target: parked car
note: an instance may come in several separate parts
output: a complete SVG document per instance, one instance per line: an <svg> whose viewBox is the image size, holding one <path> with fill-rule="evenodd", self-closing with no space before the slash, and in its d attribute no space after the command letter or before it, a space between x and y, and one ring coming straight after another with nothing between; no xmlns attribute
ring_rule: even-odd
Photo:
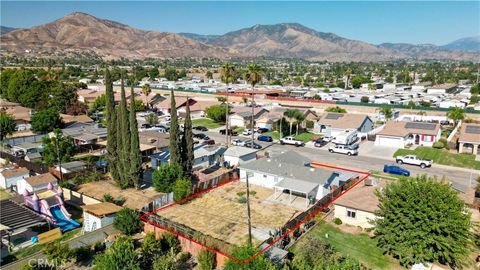
<svg viewBox="0 0 480 270"><path fill-rule="evenodd" d="M239 135L238 134L237 132L231 129L228 129L228 135L235 136ZM227 133L226 129L221 129L219 132L220 134L225 135Z"/></svg>
<svg viewBox="0 0 480 270"><path fill-rule="evenodd" d="M358 145L352 145L334 144L336 145L330 146L329 151L331 153L338 153L345 154L349 156L358 154Z"/></svg>
<svg viewBox="0 0 480 270"><path fill-rule="evenodd" d="M262 146L254 142L250 141L246 142L245 142L244 146L249 148L260 149L262 148Z"/></svg>
<svg viewBox="0 0 480 270"><path fill-rule="evenodd" d="M202 144L207 145L214 145L215 143L216 142L212 139L208 140L204 140Z"/></svg>
<svg viewBox="0 0 480 270"><path fill-rule="evenodd" d="M431 167L433 162L434 161L430 160L421 159L414 155L407 155L405 156L397 156L396 158L396 162L399 164L403 164L403 163L407 164L420 166L423 169L427 167Z"/></svg>
<svg viewBox="0 0 480 270"><path fill-rule="evenodd" d="M298 140L293 137L289 136L290 137L285 137L281 139L280 140L280 144L282 145L286 144L298 146L303 146L305 145L303 141Z"/></svg>
<svg viewBox="0 0 480 270"><path fill-rule="evenodd" d="M208 128L204 126L196 126L192 128L199 131L208 131Z"/></svg>
<svg viewBox="0 0 480 270"><path fill-rule="evenodd" d="M330 142L335 139L335 137L327 135L328 136L324 136L323 139L324 140L327 142Z"/></svg>
<svg viewBox="0 0 480 270"><path fill-rule="evenodd" d="M261 135L256 138L260 141L271 142L273 141L273 138L270 136L265 135Z"/></svg>
<svg viewBox="0 0 480 270"><path fill-rule="evenodd" d="M197 133L195 134L194 132L193 137L196 138L204 140L208 140L210 139L209 136L203 133Z"/></svg>
<svg viewBox="0 0 480 270"><path fill-rule="evenodd" d="M318 138L320 139L316 139L314 142L314 146L317 147L322 147L328 143L328 141L326 141L322 138Z"/></svg>
<svg viewBox="0 0 480 270"><path fill-rule="evenodd" d="M265 128L258 128L257 133L261 134L264 133L269 132L269 129Z"/></svg>
<svg viewBox="0 0 480 270"><path fill-rule="evenodd" d="M252 133L251 129L245 129L242 133L242 135L247 135L247 136L252 134Z"/></svg>
<svg viewBox="0 0 480 270"><path fill-rule="evenodd" d="M410 176L410 171L407 170L397 165L393 164L391 165L384 165L384 167L383 172L392 174L406 176Z"/></svg>
<svg viewBox="0 0 480 270"><path fill-rule="evenodd" d="M155 127L159 129L158 131L162 133L166 133L169 132L169 128L163 125L155 125Z"/></svg>
<svg viewBox="0 0 480 270"><path fill-rule="evenodd" d="M233 139L231 142L232 145L239 146L243 146L245 145L245 141L243 141L239 139Z"/></svg>

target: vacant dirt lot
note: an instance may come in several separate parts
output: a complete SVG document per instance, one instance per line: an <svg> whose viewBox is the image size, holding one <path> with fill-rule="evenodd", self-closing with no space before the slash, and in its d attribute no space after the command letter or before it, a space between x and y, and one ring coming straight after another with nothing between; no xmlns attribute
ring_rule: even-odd
<svg viewBox="0 0 480 270"><path fill-rule="evenodd" d="M245 200L246 184L236 181L215 189L194 199L186 204L173 206L160 211L157 214L176 222L184 224L198 231L233 244L244 244L248 238L247 207ZM256 186L251 186L251 201L252 233L254 242L259 243L270 236L268 232L280 227L300 213L302 211L282 204L278 204L267 200L266 199L273 194L273 190Z"/></svg>

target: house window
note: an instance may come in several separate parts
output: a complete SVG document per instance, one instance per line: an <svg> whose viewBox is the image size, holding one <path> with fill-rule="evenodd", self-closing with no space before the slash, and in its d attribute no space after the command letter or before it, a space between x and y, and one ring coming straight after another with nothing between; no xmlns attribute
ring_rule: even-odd
<svg viewBox="0 0 480 270"><path fill-rule="evenodd" d="M347 210L347 217L352 218L356 218L356 210L348 209Z"/></svg>
<svg viewBox="0 0 480 270"><path fill-rule="evenodd" d="M267 178L267 175L264 174L263 177L266 178Z"/></svg>

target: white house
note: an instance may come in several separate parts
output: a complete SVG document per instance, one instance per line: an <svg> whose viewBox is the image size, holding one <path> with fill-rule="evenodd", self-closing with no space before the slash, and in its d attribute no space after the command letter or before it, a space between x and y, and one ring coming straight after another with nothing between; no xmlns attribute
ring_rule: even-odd
<svg viewBox="0 0 480 270"><path fill-rule="evenodd" d="M100 203L82 206L83 210L83 230L86 232L90 232L112 224L117 213L123 208L112 203L106 202Z"/></svg>
<svg viewBox="0 0 480 270"><path fill-rule="evenodd" d="M374 213L378 208L379 201L377 196L375 195L375 191L377 190L381 191L385 185L384 181L377 183L378 180L366 179L364 183L359 184L352 189L345 193L333 202L334 206L334 217L340 219L342 223L354 226L358 226L364 228L371 228L375 226L372 223L376 217Z"/></svg>
<svg viewBox="0 0 480 270"><path fill-rule="evenodd" d="M353 114L331 113L327 113L320 117L314 124L314 133L323 133L330 136L335 137L340 134L345 132L347 130L357 130L360 136L364 135L373 129L374 124L372 120L369 116L361 114Z"/></svg>
<svg viewBox="0 0 480 270"><path fill-rule="evenodd" d="M223 154L227 148L213 145L201 145L194 147L194 154L193 169L207 168L222 161ZM170 152L167 150L160 153L151 155L150 157L151 159L152 168L155 169L161 165L169 163Z"/></svg>
<svg viewBox="0 0 480 270"><path fill-rule="evenodd" d="M22 194L26 191L31 193L47 189L49 183L51 183L55 187L58 183L57 179L51 174L50 173L46 173L44 174L37 175L23 179L18 180L17 183L17 193Z"/></svg>
<svg viewBox="0 0 480 270"><path fill-rule="evenodd" d="M267 157L240 165L240 180L245 182L247 177L249 178L249 183L282 192L287 192L291 194L309 199L321 199L336 187L338 187L349 179L357 177L357 174L343 171L339 171L316 167L310 165L312 161L306 157L296 152L290 151L274 157Z"/></svg>
<svg viewBox="0 0 480 270"><path fill-rule="evenodd" d="M382 130L376 134L375 145L390 147L402 148L409 144L425 146L431 146L441 138L441 129L439 124L435 123L416 122L394 121L387 122Z"/></svg>
<svg viewBox="0 0 480 270"><path fill-rule="evenodd" d="M224 161L228 163L231 166L238 166L255 159L256 157L257 150L255 149L244 147L236 146L232 146L227 149L224 153Z"/></svg>
<svg viewBox="0 0 480 270"><path fill-rule="evenodd" d="M4 189L10 188L12 185L16 185L19 180L29 177L29 170L23 167L20 167L16 168L10 168L0 169L0 187Z"/></svg>

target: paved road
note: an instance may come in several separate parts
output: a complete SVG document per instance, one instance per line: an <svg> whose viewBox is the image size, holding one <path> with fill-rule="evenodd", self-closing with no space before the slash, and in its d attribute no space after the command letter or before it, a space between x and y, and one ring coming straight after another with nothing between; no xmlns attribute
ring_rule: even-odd
<svg viewBox="0 0 480 270"><path fill-rule="evenodd" d="M262 146L265 151L269 151L273 154L280 153L286 151L297 151L315 161L359 170L370 171L382 171L385 164L391 164L394 158L385 158L368 155L359 154L359 156L349 156L328 152L328 145L321 148L316 148L312 146L301 147L297 147L272 143L260 142L256 140ZM472 169L458 168L434 164L431 168L422 169L418 166L406 165L401 165L410 171L413 176L425 174L436 177L440 179L444 177L447 181L455 183L464 187L474 187L476 177L480 176L480 171L476 171ZM225 143L225 137L214 130L203 132L219 143ZM237 138L243 140L250 140L250 136L240 135L232 138Z"/></svg>

